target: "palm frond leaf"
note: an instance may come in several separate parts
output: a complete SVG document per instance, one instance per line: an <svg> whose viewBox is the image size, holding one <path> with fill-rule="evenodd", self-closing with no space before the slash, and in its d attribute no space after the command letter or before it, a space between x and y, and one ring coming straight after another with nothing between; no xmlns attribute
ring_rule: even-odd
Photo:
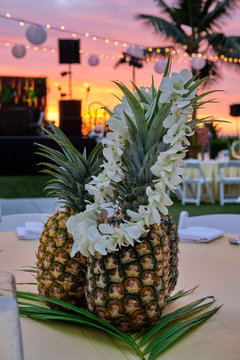
<svg viewBox="0 0 240 360"><path fill-rule="evenodd" d="M173 23L169 22L162 18L150 15L147 15L141 14L137 16L137 20L138 19L144 20L145 25L149 27L149 26L153 27L156 33L162 34L166 36L167 38L171 38L173 40L177 43L184 44L188 41L188 37L184 32L183 30L173 24Z"/></svg>

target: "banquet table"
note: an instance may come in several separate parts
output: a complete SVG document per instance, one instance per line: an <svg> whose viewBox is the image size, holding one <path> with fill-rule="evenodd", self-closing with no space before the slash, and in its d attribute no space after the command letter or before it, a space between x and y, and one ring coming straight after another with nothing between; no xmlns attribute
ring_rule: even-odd
<svg viewBox="0 0 240 360"><path fill-rule="evenodd" d="M215 201L219 201L219 173L218 166L220 162L225 162L222 160L215 160L212 159L208 160L204 160L200 161L200 164L202 168L204 174L206 178L212 178L212 182L209 183L213 196L213 197ZM240 178L240 168L229 168L231 169L226 169L225 174L225 176L229 176L234 177L239 176ZM225 186L225 188L228 194L236 194L236 193L240 194L240 186L238 185L231 185L231 187L229 186ZM198 170L194 169L188 169L187 172L188 176L192 178L197 177L198 177ZM195 159L189 159L184 161L191 161L195 160L198 161ZM205 190L203 186L203 194Z"/></svg>
<svg viewBox="0 0 240 360"><path fill-rule="evenodd" d="M216 305L224 304L219 311L209 319L186 334L158 357L163 360L239 360L240 354L240 246L229 244L228 240L234 237L233 235L226 235L208 243L180 243L179 278L175 291L182 289L186 290L200 284L191 294L181 298L170 305L171 311L201 297L212 295L216 297ZM21 317L21 325L22 329L25 360L40 360L44 359L58 360L95 359L103 360L138 359L137 355L126 345L121 344L102 332L72 325L39 321ZM2 232L0 236L0 270L11 271L15 276L17 282L25 282L32 281L32 274L20 271L26 266L31 266L35 264L35 254L38 244L38 240L19 240L14 232ZM19 289L27 291L36 291L35 286L25 285L19 285Z"/></svg>

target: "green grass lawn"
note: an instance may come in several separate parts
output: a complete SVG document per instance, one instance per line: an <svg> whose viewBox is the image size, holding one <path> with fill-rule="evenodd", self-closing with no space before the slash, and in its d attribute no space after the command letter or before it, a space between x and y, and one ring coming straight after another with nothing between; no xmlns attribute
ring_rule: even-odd
<svg viewBox="0 0 240 360"><path fill-rule="evenodd" d="M41 197L45 197L46 195L43 190L47 182L51 177L44 175L34 175L30 176L0 176L0 198L26 198Z"/></svg>
<svg viewBox="0 0 240 360"><path fill-rule="evenodd" d="M4 176L0 177L0 198L24 198L41 197L45 197L46 195L43 190L47 182L51 177L44 175L36 175L32 176ZM180 212L184 210L188 212L190 216L208 214L227 213L231 213L240 214L240 204L229 204L222 206L218 205L220 203L212 204L203 203L199 206L192 204L181 205L181 204L177 198L173 198L174 204L169 208L169 212L172 214L175 221L178 221L179 216Z"/></svg>

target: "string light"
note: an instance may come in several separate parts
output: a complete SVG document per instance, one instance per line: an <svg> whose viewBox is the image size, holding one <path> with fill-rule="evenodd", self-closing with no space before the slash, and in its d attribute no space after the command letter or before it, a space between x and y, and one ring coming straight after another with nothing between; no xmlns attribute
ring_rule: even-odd
<svg viewBox="0 0 240 360"><path fill-rule="evenodd" d="M135 43L130 43L125 41L114 39L104 37L96 35L92 35L88 32L84 33L80 33L76 31L72 31L67 29L64 25L58 26L54 26L50 24L45 25L39 24L38 23L27 20L23 20L15 17L11 17L10 13L6 13L6 15L0 14L0 18L4 18L9 20L23 23L22 27L25 24L43 26L41 27L45 27L48 29L56 31L63 31L70 34L77 34L72 37L78 36L79 37L81 36L90 37L95 40L103 40L105 43L110 44L118 45L120 44L124 47L128 47L128 44L135 45ZM147 47L144 45L140 46L143 47Z"/></svg>
<svg viewBox="0 0 240 360"><path fill-rule="evenodd" d="M93 41L99 40L103 40L107 44L113 44L116 46L120 44L125 48L129 45L137 45L134 43L129 42L108 38L110 37L104 37L96 35L92 35L87 32L83 33L75 32L66 29L65 25L58 26L54 26L50 24L44 25L39 24L34 22L13 17L8 13L4 14L6 15L0 14L0 18L2 18L13 21L18 22L19 26L23 26L26 24L33 25L44 26L48 29L56 31L60 31L65 32L71 34L73 38L83 36L87 38L92 38ZM240 63L240 58L229 58L225 57L222 53L219 58L219 56L207 55L199 53L198 52L197 56L206 59L218 61L220 59L226 62L232 63L232 62L236 63ZM191 57L184 51L183 56L185 57L184 62L188 62L196 53L191 53ZM171 52L172 55L174 55L182 53L180 49L173 49ZM42 50L45 52L49 51L54 52L57 50L51 49L43 48ZM162 50L158 47L154 52L159 54ZM146 62L152 61L156 61L156 56L153 60L147 57ZM153 50L153 47L149 47L147 52L151 53ZM170 52L170 49L167 47L164 49L166 53ZM109 58L109 57L113 59L113 55L106 55L105 58ZM10 46L10 42L5 42L6 46ZM39 49L35 46L34 50L36 51ZM141 45L142 48L146 48L147 46Z"/></svg>

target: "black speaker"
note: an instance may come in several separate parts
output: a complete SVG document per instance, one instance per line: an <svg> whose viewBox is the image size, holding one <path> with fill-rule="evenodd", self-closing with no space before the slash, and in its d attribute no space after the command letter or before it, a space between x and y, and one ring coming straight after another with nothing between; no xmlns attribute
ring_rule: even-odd
<svg viewBox="0 0 240 360"><path fill-rule="evenodd" d="M59 103L59 112L60 116L59 127L67 136L71 136L75 135L76 136L81 135L82 122L81 117L81 101L79 100L60 100Z"/></svg>
<svg viewBox="0 0 240 360"><path fill-rule="evenodd" d="M63 117L77 117L81 115L81 100L60 100L59 103L59 108L60 118Z"/></svg>
<svg viewBox="0 0 240 360"><path fill-rule="evenodd" d="M76 63L80 63L80 56L79 52L80 48L80 40L73 40L59 39L59 63L62 64L69 63L67 64Z"/></svg>
<svg viewBox="0 0 240 360"><path fill-rule="evenodd" d="M60 123L59 128L63 131L66 136L81 136L82 134L81 129L82 131L82 123L80 115L79 117L63 117L60 119Z"/></svg>
<svg viewBox="0 0 240 360"><path fill-rule="evenodd" d="M230 115L233 116L237 117L240 116L240 104L233 104L235 105L230 105Z"/></svg>

